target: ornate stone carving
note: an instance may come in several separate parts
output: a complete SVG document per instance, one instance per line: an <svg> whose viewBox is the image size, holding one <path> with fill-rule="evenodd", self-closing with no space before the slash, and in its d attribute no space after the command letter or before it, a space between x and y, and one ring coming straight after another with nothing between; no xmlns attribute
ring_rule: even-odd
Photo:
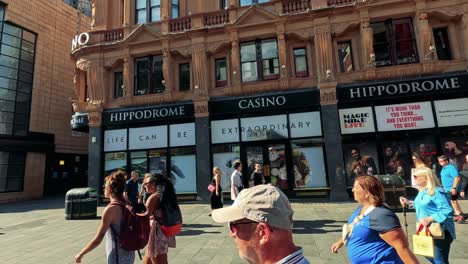
<svg viewBox="0 0 468 264"><path fill-rule="evenodd" d="M197 101L195 102L194 103L194 111L195 116L199 117L202 116L208 116L209 114L208 101Z"/></svg>
<svg viewBox="0 0 468 264"><path fill-rule="evenodd" d="M321 89L320 92L320 100L322 105L330 104L334 104L337 102L336 95L336 90L334 89Z"/></svg>
<svg viewBox="0 0 468 264"><path fill-rule="evenodd" d="M331 32L336 35L340 35L345 33L350 29L356 27L360 23L355 21L353 22L346 22L335 24L332 25L332 29ZM367 26L369 26L368 24Z"/></svg>
<svg viewBox="0 0 468 264"><path fill-rule="evenodd" d="M315 26L313 31L314 33L314 35L329 33L331 31L330 29L330 25L328 24L324 25L321 25Z"/></svg>
<svg viewBox="0 0 468 264"><path fill-rule="evenodd" d="M420 11L418 16L419 20L427 20L428 18L428 13L424 10L425 11Z"/></svg>

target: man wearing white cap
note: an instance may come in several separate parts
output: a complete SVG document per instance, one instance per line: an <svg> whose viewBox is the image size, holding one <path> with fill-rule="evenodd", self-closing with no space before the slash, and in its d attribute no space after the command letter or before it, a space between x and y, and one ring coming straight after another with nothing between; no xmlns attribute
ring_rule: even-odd
<svg viewBox="0 0 468 264"><path fill-rule="evenodd" d="M241 258L253 264L309 264L309 262L303 255L303 250L295 245L293 241L292 231L293 219L293 212L288 199L285 194L275 187L270 185L260 185L242 190L231 207L217 209L212 212L212 217L215 222L224 223L228 223L230 230L230 235L234 238Z"/></svg>

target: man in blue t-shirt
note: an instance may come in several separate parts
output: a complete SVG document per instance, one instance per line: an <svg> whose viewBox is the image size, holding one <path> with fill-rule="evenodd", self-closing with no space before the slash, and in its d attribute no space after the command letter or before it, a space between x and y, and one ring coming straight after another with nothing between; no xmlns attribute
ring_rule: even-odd
<svg viewBox="0 0 468 264"><path fill-rule="evenodd" d="M133 206L135 206L138 202L138 197L139 193L138 188L138 176L139 176L138 172L132 170L131 175L131 179L129 179L126 183L124 193L124 198Z"/></svg>
<svg viewBox="0 0 468 264"><path fill-rule="evenodd" d="M465 219L464 215L459 204L457 200L458 200L459 194L461 190L461 178L458 172L458 170L454 165L449 163L448 157L444 155L438 157L438 161L442 168L440 174L440 176L444 190L450 194L451 199L451 203L456 215L454 217L454 221L457 221L459 223L463 223Z"/></svg>

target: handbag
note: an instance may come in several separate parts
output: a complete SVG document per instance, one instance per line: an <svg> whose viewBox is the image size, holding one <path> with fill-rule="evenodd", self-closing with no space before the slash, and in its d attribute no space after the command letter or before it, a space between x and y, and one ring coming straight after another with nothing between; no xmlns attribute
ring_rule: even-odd
<svg viewBox="0 0 468 264"><path fill-rule="evenodd" d="M434 241L429 231L425 226L421 225L420 224L415 235L413 235L413 250L414 254L420 255L428 257L434 257ZM420 234L420 233L424 228L425 230L425 234Z"/></svg>
<svg viewBox="0 0 468 264"><path fill-rule="evenodd" d="M430 235L434 238L432 239L445 239L445 230L443 226L439 223L434 222L428 227ZM416 223L416 230L419 226L419 223Z"/></svg>
<svg viewBox="0 0 468 264"><path fill-rule="evenodd" d="M208 188L208 189L210 192L214 192L216 189L216 187L211 183L210 183L207 188Z"/></svg>

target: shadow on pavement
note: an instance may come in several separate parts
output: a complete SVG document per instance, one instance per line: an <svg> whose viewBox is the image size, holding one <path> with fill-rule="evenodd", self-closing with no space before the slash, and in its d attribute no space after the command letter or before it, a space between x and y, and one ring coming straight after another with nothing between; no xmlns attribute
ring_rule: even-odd
<svg viewBox="0 0 468 264"><path fill-rule="evenodd" d="M65 195L61 195L59 196L50 196L35 200L31 200L14 202L0 204L0 213L7 213L24 212L41 210L60 209L65 209Z"/></svg>
<svg viewBox="0 0 468 264"><path fill-rule="evenodd" d="M333 232L341 232L342 230L342 225L347 222L344 221L326 220L307 221L301 220L295 220L294 222L293 233L298 234L321 234ZM323 228L328 228L326 227L337 228L335 229L326 230Z"/></svg>
<svg viewBox="0 0 468 264"><path fill-rule="evenodd" d="M204 229L209 228L217 228L221 227L220 225L202 224L183 224L183 226L182 230L178 236L191 236L205 234L218 234L222 233L218 231L212 231L214 232L204 230Z"/></svg>

